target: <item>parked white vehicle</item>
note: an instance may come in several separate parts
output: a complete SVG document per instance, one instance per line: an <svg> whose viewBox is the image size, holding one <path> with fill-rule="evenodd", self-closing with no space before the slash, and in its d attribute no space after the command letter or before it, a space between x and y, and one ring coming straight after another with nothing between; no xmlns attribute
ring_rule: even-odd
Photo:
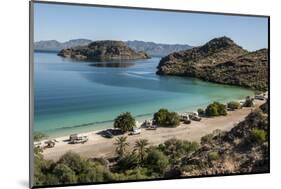
<svg viewBox="0 0 281 189"><path fill-rule="evenodd" d="M141 123L137 121L136 122L136 127L139 128L141 127L142 123Z"/></svg>
<svg viewBox="0 0 281 189"><path fill-rule="evenodd" d="M255 99L261 100L265 100L265 96L261 95L255 95Z"/></svg>
<svg viewBox="0 0 281 189"><path fill-rule="evenodd" d="M152 120L145 120L142 124L143 127L151 127L152 125Z"/></svg>
<svg viewBox="0 0 281 189"><path fill-rule="evenodd" d="M88 141L88 137L86 136L82 136L77 134L73 134L71 135L70 135L69 139L69 143L75 144L80 143L84 144L84 143Z"/></svg>
<svg viewBox="0 0 281 189"><path fill-rule="evenodd" d="M199 116L194 115L190 115L190 119L196 121L201 121L202 118Z"/></svg>
<svg viewBox="0 0 281 189"><path fill-rule="evenodd" d="M179 114L180 118L180 121L184 122L186 124L190 124L191 123L190 116L189 117L188 113L181 113L183 114Z"/></svg>
<svg viewBox="0 0 281 189"><path fill-rule="evenodd" d="M245 100L240 100L239 103L242 108L243 104L244 106Z"/></svg>
<svg viewBox="0 0 281 189"><path fill-rule="evenodd" d="M45 146L43 145L44 143L43 142L34 142L34 147L37 148L41 148L41 149Z"/></svg>
<svg viewBox="0 0 281 189"><path fill-rule="evenodd" d="M192 112L187 112L184 114L191 116L199 116L198 112L196 111Z"/></svg>
<svg viewBox="0 0 281 189"><path fill-rule="evenodd" d="M141 133L141 129L139 128L134 128L132 132L129 134L133 135L137 135Z"/></svg>
<svg viewBox="0 0 281 189"><path fill-rule="evenodd" d="M199 116L198 112L190 112L189 114L189 118L192 120L197 121L201 121L202 118Z"/></svg>

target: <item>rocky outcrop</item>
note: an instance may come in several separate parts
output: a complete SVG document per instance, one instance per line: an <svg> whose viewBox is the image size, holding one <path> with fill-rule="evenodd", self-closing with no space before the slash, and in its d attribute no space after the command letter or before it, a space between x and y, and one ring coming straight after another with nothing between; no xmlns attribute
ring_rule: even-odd
<svg viewBox="0 0 281 189"><path fill-rule="evenodd" d="M268 133L269 128L268 119L268 114L259 109L249 114L244 121L241 122L230 131L226 132L216 131L212 134L206 136L205 140L201 140L201 148L189 157L183 158L181 165L181 175L186 176L218 175L240 173L260 173L269 172L269 156L268 152L269 148Z"/></svg>
<svg viewBox="0 0 281 189"><path fill-rule="evenodd" d="M203 46L184 51L174 53L162 58L157 68L158 68L157 74L162 75L173 75L195 77L208 81L225 84L236 85L263 91L267 90L268 86L268 49L263 49L253 52L248 52L236 44L230 39L226 37L222 37L220 38L216 38L210 41Z"/></svg>
<svg viewBox="0 0 281 189"><path fill-rule="evenodd" d="M142 59L146 59L150 57L144 52L137 52L128 47L124 42L120 41L113 41L107 40L105 41L96 41L91 43L86 46L80 46L71 48L67 48L62 50L58 53L59 56L76 59L81 60L90 60L88 61L94 60L98 61L111 60L127 60Z"/></svg>

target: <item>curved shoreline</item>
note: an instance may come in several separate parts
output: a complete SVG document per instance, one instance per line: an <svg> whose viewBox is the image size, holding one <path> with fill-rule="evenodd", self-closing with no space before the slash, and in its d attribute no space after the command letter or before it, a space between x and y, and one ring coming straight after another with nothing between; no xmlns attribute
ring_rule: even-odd
<svg viewBox="0 0 281 189"><path fill-rule="evenodd" d="M85 123L77 125L60 128L52 130L45 132L43 131L42 133L46 134L51 138L61 137L72 134L77 133L86 133L94 131L98 132L105 129L109 129L113 127L113 125L114 119L110 120L102 121L95 122ZM211 101L205 104L199 104L195 106L182 108L174 110L174 111L179 112L188 112L197 111L198 108L203 108L205 109L208 105L209 104L213 102L214 101ZM147 114L143 114L134 116L134 117L138 122L142 122L148 119L152 119L154 113L145 113ZM246 99L244 98L238 98L233 99L229 99L217 100L222 103L226 103L230 101L238 101ZM41 134L41 131L37 131L40 132Z"/></svg>
<svg viewBox="0 0 281 189"><path fill-rule="evenodd" d="M142 129L141 135L128 136L129 133L123 134L129 137L128 138L129 145L133 147L136 140L141 138L148 139L150 145L157 145L171 138L175 138L184 140L195 141L200 142L201 137L212 132L217 129L219 129L223 131L227 131L234 127L237 123L241 121L255 108L259 107L259 106L266 101L255 100L255 107L251 108L244 108L234 111L229 112L227 116L221 116L209 118L203 118L200 122L192 121L192 123L188 125L181 123L180 127L172 128L168 128L160 127L156 130L150 130ZM88 158L99 157L110 157L114 156L114 152L115 146L114 147L115 138L109 139L105 138L98 134L99 131L93 131L89 132L81 133L81 135L88 136L89 140L86 144L69 144L65 142L70 136L66 136L55 138L57 142L55 148L49 148L44 150L43 154L45 159L58 160L60 156L61 156L68 151L72 151L81 154L81 156Z"/></svg>

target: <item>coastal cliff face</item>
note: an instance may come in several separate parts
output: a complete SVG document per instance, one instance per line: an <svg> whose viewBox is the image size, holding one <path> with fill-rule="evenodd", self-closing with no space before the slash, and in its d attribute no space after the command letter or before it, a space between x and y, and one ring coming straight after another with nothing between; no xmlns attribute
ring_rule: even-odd
<svg viewBox="0 0 281 189"><path fill-rule="evenodd" d="M269 172L269 156L268 152L269 148L268 139L268 133L269 127L268 118L268 114L263 107L268 107L268 103L266 103L260 107L261 109L256 110L249 114L244 121L241 122L228 132L215 131L213 134L207 135L203 141L201 140L202 147L189 157L183 158L181 163L182 171L182 176L195 176L240 173L252 173Z"/></svg>
<svg viewBox="0 0 281 189"><path fill-rule="evenodd" d="M67 48L62 50L58 53L59 56L76 59L81 60L95 60L99 61L108 60L127 60L144 59L151 58L144 52L137 52L128 47L124 42L120 41L111 41L108 40L104 41L96 41L91 43L86 46L80 46L71 48Z"/></svg>
<svg viewBox="0 0 281 189"><path fill-rule="evenodd" d="M176 52L162 58L157 68L158 68L157 74L162 75L173 75L195 77L208 81L225 84L236 85L263 91L268 89L268 49L263 49L253 52L249 52L236 44L229 38L225 37L220 38L216 38L210 41L203 46L184 51Z"/></svg>

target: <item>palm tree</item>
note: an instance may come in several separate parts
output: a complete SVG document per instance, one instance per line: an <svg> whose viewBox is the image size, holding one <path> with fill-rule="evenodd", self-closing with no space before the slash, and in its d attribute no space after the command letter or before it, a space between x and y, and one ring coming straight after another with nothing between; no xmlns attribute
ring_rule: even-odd
<svg viewBox="0 0 281 189"><path fill-rule="evenodd" d="M127 140L127 137L122 136L117 138L115 143L114 143L116 146L116 150L115 150L119 157L122 158L124 156L126 149L127 146L129 146L129 143L125 140Z"/></svg>
<svg viewBox="0 0 281 189"><path fill-rule="evenodd" d="M144 160L145 155L147 151L146 145L147 147L148 143L148 140L146 139L141 139L137 140L134 147L134 151L137 151L138 153L138 157L140 161L141 162L145 161Z"/></svg>

